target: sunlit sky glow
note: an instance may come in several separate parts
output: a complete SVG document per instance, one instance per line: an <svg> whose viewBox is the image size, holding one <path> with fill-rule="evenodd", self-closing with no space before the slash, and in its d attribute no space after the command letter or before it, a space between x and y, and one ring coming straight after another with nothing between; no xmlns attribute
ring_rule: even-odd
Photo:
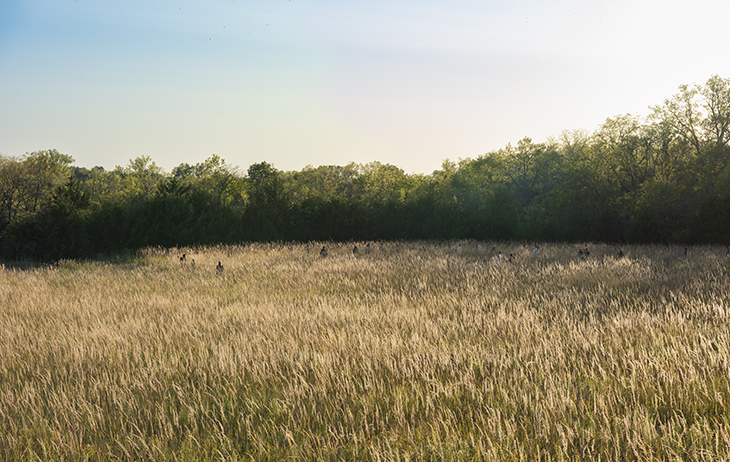
<svg viewBox="0 0 730 462"><path fill-rule="evenodd" d="M615 1L559 0L354 1L350 2L285 0L258 1L122 0L0 0L0 154L15 156L52 147L75 158L77 166L110 168L146 154L168 171L182 162L197 163L215 153L240 168L265 160L282 170L299 170L308 165L379 162L395 164L408 172L431 173L446 159L473 158L529 136L537 143L575 129L595 130L606 118L626 113L642 115L677 91L679 84L703 83L713 74L730 77L727 36L730 2L722 0L669 1L651 0Z"/></svg>

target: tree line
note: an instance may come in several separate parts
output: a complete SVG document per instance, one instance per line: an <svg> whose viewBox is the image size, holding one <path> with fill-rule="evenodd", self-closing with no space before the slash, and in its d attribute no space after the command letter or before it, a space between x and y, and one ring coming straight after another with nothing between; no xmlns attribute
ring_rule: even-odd
<svg viewBox="0 0 730 462"><path fill-rule="evenodd" d="M20 157L0 156L0 258L49 260L90 257L149 246L187 246L254 241L324 241L416 239L458 239L582 241L645 243L730 243L730 80L713 76L703 85L681 85L677 93L652 109L648 117L622 115L607 119L595 132L573 131L539 144L527 138L475 158L444 161L440 169L428 174L408 174L396 166L378 162L310 167L297 171L279 171L267 162L254 163L244 172L215 155L195 165L180 164L168 174L146 155L110 170L73 166L74 158L54 150L33 152Z"/></svg>

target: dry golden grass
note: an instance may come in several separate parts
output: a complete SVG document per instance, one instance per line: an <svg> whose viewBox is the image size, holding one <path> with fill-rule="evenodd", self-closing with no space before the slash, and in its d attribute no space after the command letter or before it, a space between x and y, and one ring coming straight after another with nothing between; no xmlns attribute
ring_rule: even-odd
<svg viewBox="0 0 730 462"><path fill-rule="evenodd" d="M529 245L496 244L505 256L514 253L517 262L496 261L489 242L480 254L472 241L457 255L455 245L438 243L390 243L353 258L350 244L327 244L330 256L322 259L316 246L255 246L196 249L150 249L131 258L100 262L64 262L48 267L6 267L0 273L0 452L5 460L229 460L241 459L418 460L727 460L730 455L730 293L728 281L730 258L720 249L690 248L687 259L677 247L626 247L626 258L615 258L616 248L591 244L588 259L577 256L577 246L545 245L537 258ZM218 260L225 266L222 275L214 271ZM182 266L177 258L185 251L188 261Z"/></svg>

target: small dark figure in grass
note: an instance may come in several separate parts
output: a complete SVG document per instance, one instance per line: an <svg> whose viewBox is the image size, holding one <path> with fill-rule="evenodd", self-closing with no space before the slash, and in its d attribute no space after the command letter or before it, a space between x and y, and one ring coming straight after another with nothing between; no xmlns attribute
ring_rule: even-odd
<svg viewBox="0 0 730 462"><path fill-rule="evenodd" d="M328 255L327 251L324 245L320 251L320 255L322 258L326 258Z"/></svg>
<svg viewBox="0 0 730 462"><path fill-rule="evenodd" d="M584 256L583 250L579 248L578 253L578 255L582 257L583 256Z"/></svg>
<svg viewBox="0 0 730 462"><path fill-rule="evenodd" d="M508 261L511 263L514 263L515 259L512 253L510 253Z"/></svg>
<svg viewBox="0 0 730 462"><path fill-rule="evenodd" d="M355 245L352 250L353 256L357 256L358 254L358 249L357 245Z"/></svg>
<svg viewBox="0 0 730 462"><path fill-rule="evenodd" d="M686 247L685 246L683 254L684 258L687 258L688 252L688 248Z"/></svg>
<svg viewBox="0 0 730 462"><path fill-rule="evenodd" d="M183 254L180 258L179 260L181 265L184 265L186 261L186 254Z"/></svg>
<svg viewBox="0 0 730 462"><path fill-rule="evenodd" d="M219 261L216 267L216 271L218 274L222 274L224 269L224 268L221 262Z"/></svg>
<svg viewBox="0 0 730 462"><path fill-rule="evenodd" d="M624 257L624 253L623 253L622 249L619 249L618 254L617 252L617 256L618 258L622 258Z"/></svg>

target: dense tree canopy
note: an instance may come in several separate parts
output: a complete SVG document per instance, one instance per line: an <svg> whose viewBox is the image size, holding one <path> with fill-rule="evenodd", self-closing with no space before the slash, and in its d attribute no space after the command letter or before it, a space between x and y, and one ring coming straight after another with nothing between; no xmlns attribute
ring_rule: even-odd
<svg viewBox="0 0 730 462"><path fill-rule="evenodd" d="M407 174L395 165L376 163L310 167L286 173L265 162L252 164L244 174L215 155L195 165L180 164L168 174L145 155L113 169L72 167L73 158L54 150L34 152L19 158L0 156L0 225L2 257L51 259L85 257L153 245L171 246L252 241L365 240L378 239L526 239L535 240L730 244L730 80L713 76L703 85L680 85L678 93L653 108L647 119L628 114L609 118L594 132L564 132L559 138L536 144L529 138L470 160L448 161L430 175Z"/></svg>

